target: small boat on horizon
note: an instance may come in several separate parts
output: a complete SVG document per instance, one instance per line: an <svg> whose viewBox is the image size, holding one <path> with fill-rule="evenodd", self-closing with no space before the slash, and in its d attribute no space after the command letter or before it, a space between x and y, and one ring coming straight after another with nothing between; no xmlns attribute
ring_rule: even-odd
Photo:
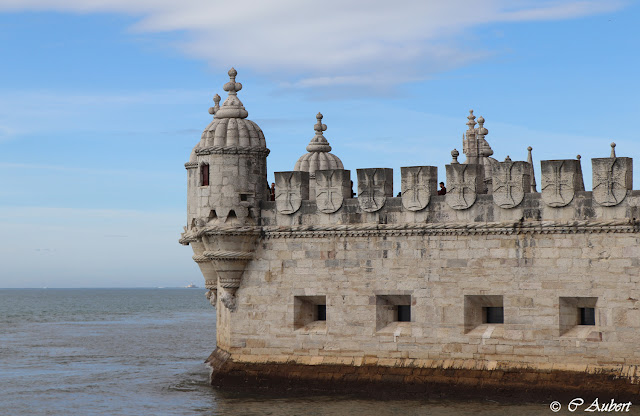
<svg viewBox="0 0 640 416"><path fill-rule="evenodd" d="M192 282L188 285L184 287L187 288L198 288L198 286L194 285L194 283Z"/></svg>

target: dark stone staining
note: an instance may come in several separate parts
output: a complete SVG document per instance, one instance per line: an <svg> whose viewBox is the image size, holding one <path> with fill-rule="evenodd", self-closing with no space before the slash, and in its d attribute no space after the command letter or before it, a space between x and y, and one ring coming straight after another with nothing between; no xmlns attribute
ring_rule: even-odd
<svg viewBox="0 0 640 416"><path fill-rule="evenodd" d="M292 363L244 363L234 362L225 350L216 349L205 362L212 368L210 382L213 386L234 392L238 390L253 391L257 388L271 389L275 392L282 391L313 391L366 394L379 398L402 398L449 397L458 399L462 397L484 399L488 396L513 400L530 400L548 403L553 400L570 400L578 394L588 402L603 395L615 395L618 402L636 399L640 393L640 385L631 383L626 379L617 377L613 374L590 374L579 372L567 372L554 370L518 369L483 370L434 367L430 368L413 367L409 358L406 365L390 367L366 364L359 366L331 364L307 365Z"/></svg>
<svg viewBox="0 0 640 416"><path fill-rule="evenodd" d="M395 197L391 198L387 198L384 205L383 209L387 212L391 213L392 212L400 212L403 210L402 203L402 198L400 197Z"/></svg>
<svg viewBox="0 0 640 416"><path fill-rule="evenodd" d="M357 201L357 199L351 199L349 200L344 200L341 209L344 213L350 214L354 214L359 212L360 210L359 205Z"/></svg>
<svg viewBox="0 0 640 416"><path fill-rule="evenodd" d="M317 206L315 202L316 201L310 201L306 200L302 202L300 210L294 215L316 215L317 211Z"/></svg>
<svg viewBox="0 0 640 416"><path fill-rule="evenodd" d="M293 268L297 267L297 260L283 260L283 264L282 262L283 268Z"/></svg>
<svg viewBox="0 0 640 416"><path fill-rule="evenodd" d="M522 201L523 207L524 220L540 221L542 218L540 205L541 201L540 198L540 194L526 193L523 202Z"/></svg>
<svg viewBox="0 0 640 416"><path fill-rule="evenodd" d="M474 203L474 207L477 205L476 209L478 213L474 218L473 222L490 222L494 221L494 208L493 199L492 195L477 195L476 202Z"/></svg>
<svg viewBox="0 0 640 416"><path fill-rule="evenodd" d="M587 219L591 219L596 217L596 213L593 205L593 201L591 192L577 192L575 204L576 208L575 218Z"/></svg>
<svg viewBox="0 0 640 416"><path fill-rule="evenodd" d="M330 268L339 268L341 260L331 259L327 259L329 260L325 260L325 267Z"/></svg>
<svg viewBox="0 0 640 416"><path fill-rule="evenodd" d="M467 267L467 260L465 259L447 259L447 268L463 267Z"/></svg>
<svg viewBox="0 0 640 416"><path fill-rule="evenodd" d="M347 219L347 223L352 224L357 224L362 223L362 214L360 213L352 213L354 214L349 214Z"/></svg>
<svg viewBox="0 0 640 416"><path fill-rule="evenodd" d="M275 211L276 207L276 202L274 201L260 201L260 206L262 210L267 211Z"/></svg>

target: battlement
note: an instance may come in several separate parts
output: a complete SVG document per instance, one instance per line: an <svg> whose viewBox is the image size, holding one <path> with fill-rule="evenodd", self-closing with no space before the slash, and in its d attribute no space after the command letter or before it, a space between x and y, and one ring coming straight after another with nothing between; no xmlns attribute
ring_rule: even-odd
<svg viewBox="0 0 640 416"><path fill-rule="evenodd" d="M302 171L276 172L275 202L262 202L261 224L266 225L404 224L419 223L534 221L566 221L628 219L640 218L640 191L632 191L632 158L615 156L615 143L610 158L592 158L593 191L585 191L580 159L546 160L541 161L541 192L535 192L535 176L532 162L517 161L491 162L491 176L486 177L482 164L461 164L457 162L457 150L452 151L453 161L446 166L447 195L437 195L437 166L401 167L402 184L399 198L393 196L393 170L385 168L357 169L358 196L352 198L351 171L341 169L316 171L314 178ZM316 194L311 198L310 189Z"/></svg>

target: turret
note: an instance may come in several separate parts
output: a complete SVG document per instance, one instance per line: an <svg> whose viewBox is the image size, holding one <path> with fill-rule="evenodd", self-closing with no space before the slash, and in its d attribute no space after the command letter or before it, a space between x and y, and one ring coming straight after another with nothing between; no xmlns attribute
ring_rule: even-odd
<svg viewBox="0 0 640 416"><path fill-rule="evenodd" d="M269 199L266 158L269 153L263 132L256 123L247 119L248 113L237 95L243 85L235 81L237 71L232 67L228 74L231 80L222 87L229 95L221 107L218 94L214 96L215 106L209 109L209 113L214 115L212 122L205 128L200 141L193 149L189 162L185 164L188 174L187 226L181 240L182 244L190 244L194 252L193 258L198 264L205 278L205 287L209 289L207 295L213 305L217 306L217 293L219 287L225 290L221 300L230 310L235 308L235 292L239 287L244 269L253 256L253 248L260 233L253 226L260 223L260 202ZM243 231L230 232L229 228L243 227Z"/></svg>
<svg viewBox="0 0 640 416"><path fill-rule="evenodd" d="M185 166L189 172L188 191L188 227L202 226L214 220L224 223L232 222L252 224L257 222L259 201L268 199L266 172L266 158L269 152L266 146L264 134L257 124L247 119L248 113L236 93L242 89L242 84L234 81L237 73L233 68L228 73L231 79L222 87L229 94L223 105L219 106L220 97L216 94L214 98L215 106L208 110L215 117L204 131L198 144L194 147L189 161Z"/></svg>

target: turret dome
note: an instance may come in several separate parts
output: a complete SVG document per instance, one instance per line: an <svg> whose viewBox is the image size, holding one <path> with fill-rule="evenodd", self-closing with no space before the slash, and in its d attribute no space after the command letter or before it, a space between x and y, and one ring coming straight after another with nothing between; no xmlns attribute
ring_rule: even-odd
<svg viewBox="0 0 640 416"><path fill-rule="evenodd" d="M214 98L215 106L209 109L209 113L214 115L213 121L205 128L200 141L193 150L189 162L196 162L196 151L208 148L230 150L234 148L241 150L262 150L268 152L264 135L259 126L254 122L247 119L248 113L236 93L242 89L242 84L234 81L238 72L232 67L228 73L230 80L222 88L230 94L221 107L219 106L220 96L216 94Z"/></svg>
<svg viewBox="0 0 640 416"><path fill-rule="evenodd" d="M326 125L322 123L323 114L318 113L316 117L318 122L314 125L315 135L311 140L306 149L309 153L302 155L295 164L294 171L302 171L309 172L310 177L315 177L315 172L319 170L344 169L343 163L336 155L329 153L332 149L327 140L323 135L323 131L327 129Z"/></svg>

